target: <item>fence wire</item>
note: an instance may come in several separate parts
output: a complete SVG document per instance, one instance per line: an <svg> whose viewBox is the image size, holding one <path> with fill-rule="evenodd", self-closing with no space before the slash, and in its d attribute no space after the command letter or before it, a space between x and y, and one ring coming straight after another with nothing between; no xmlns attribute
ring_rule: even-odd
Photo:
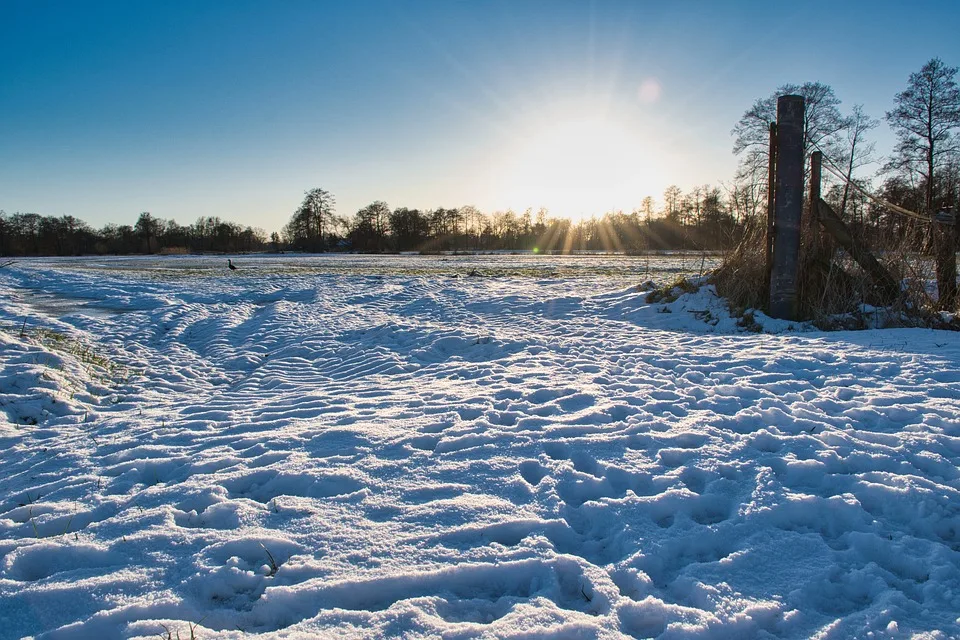
<svg viewBox="0 0 960 640"><path fill-rule="evenodd" d="M930 222L932 218L899 206L888 201L883 198L868 191L851 179L848 180L846 176L837 164L832 161L817 145L814 145L821 154L824 161L823 167L842 182L848 185L876 204L894 213L917 220L925 222Z"/></svg>

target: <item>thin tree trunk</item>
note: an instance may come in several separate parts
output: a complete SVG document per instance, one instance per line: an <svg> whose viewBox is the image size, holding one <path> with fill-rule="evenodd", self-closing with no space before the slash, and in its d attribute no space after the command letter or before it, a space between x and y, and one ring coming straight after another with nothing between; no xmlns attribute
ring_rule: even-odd
<svg viewBox="0 0 960 640"><path fill-rule="evenodd" d="M928 176L926 188L926 198L927 214L931 216L935 214L933 207L934 156L933 116L933 90L931 89L928 100L927 121L928 134L927 139L928 143L927 156Z"/></svg>

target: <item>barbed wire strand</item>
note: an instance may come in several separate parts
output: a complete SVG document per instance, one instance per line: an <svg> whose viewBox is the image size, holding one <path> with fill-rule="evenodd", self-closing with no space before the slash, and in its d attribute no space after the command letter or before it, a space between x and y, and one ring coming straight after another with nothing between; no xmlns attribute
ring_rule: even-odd
<svg viewBox="0 0 960 640"><path fill-rule="evenodd" d="M838 166L828 157L818 145L814 144L825 162L823 166L825 168L838 179L852 187L860 193L876 204L892 212L924 222L930 222L932 218L894 204L868 191L859 185L852 179L848 180L846 176Z"/></svg>

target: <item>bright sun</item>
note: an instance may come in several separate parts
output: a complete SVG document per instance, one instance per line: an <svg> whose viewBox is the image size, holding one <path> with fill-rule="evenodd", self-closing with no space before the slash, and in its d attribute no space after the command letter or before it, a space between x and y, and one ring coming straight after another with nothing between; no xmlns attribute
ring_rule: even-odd
<svg viewBox="0 0 960 640"><path fill-rule="evenodd" d="M546 206L553 215L576 218L618 209L629 211L638 206L646 193L645 188L653 182L649 160L651 151L634 131L622 124L607 118L592 115L562 118L535 125L516 139L514 148L499 168L494 177L497 200L516 210L532 207Z"/></svg>

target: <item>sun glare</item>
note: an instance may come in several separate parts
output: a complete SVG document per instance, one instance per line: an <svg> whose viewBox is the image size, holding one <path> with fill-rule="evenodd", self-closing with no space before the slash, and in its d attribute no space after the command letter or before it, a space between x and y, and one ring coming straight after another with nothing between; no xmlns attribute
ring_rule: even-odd
<svg viewBox="0 0 960 640"><path fill-rule="evenodd" d="M512 151L499 168L494 180L497 200L516 210L532 207L546 206L552 214L576 219L617 209L630 210L638 205L646 194L645 186L655 182L650 162L652 151L636 132L625 125L605 117L591 115L560 118L535 125L516 139Z"/></svg>

